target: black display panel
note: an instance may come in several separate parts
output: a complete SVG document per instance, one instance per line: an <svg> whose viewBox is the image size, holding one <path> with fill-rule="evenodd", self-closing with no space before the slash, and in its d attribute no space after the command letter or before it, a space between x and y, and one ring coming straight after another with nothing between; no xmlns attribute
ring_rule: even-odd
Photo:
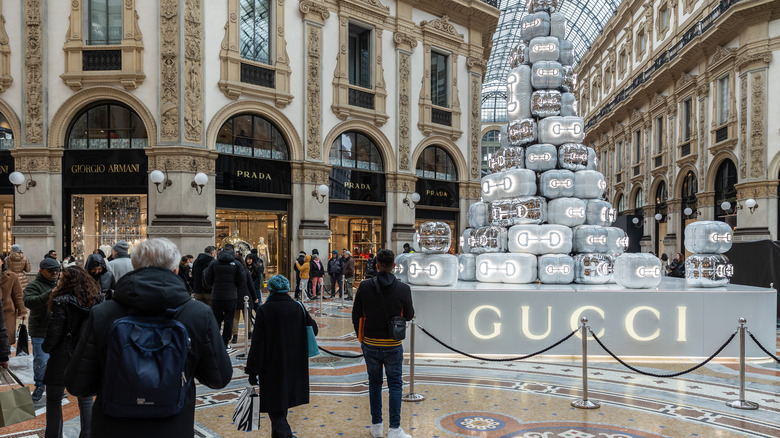
<svg viewBox="0 0 780 438"><path fill-rule="evenodd" d="M418 179L416 185L416 192L421 196L418 205L449 208L459 208L459 185L455 182L427 179Z"/></svg>
<svg viewBox="0 0 780 438"><path fill-rule="evenodd" d="M285 194L291 194L291 167L288 161L268 160L220 154L216 161L216 189L262 193Z"/></svg>
<svg viewBox="0 0 780 438"><path fill-rule="evenodd" d="M0 151L0 194L13 194L14 188L9 179L10 174L15 171L14 164L14 160L9 151ZM25 174L26 179L29 176ZM23 191L24 187L21 188Z"/></svg>
<svg viewBox="0 0 780 438"><path fill-rule="evenodd" d="M110 189L121 188L136 188L145 194L148 186L148 161L145 151L141 149L101 149L99 150L65 150L63 157L63 186L67 188L92 188L99 187L103 192L111 193Z"/></svg>
<svg viewBox="0 0 780 438"><path fill-rule="evenodd" d="M386 202L386 182L384 173L367 172L343 168L333 168L330 172L330 191L329 195L331 199L374 202Z"/></svg>

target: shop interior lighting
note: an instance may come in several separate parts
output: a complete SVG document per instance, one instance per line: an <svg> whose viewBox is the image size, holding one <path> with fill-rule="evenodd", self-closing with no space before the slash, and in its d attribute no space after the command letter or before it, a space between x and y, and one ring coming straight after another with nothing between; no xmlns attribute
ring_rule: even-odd
<svg viewBox="0 0 780 438"><path fill-rule="evenodd" d="M158 193L163 193L168 186L169 188L172 184L172 181L168 178L167 165L164 168L164 172L159 170L154 170L150 173L149 177L151 182L154 183L157 189ZM160 189L160 184L164 185L162 189Z"/></svg>
<svg viewBox="0 0 780 438"><path fill-rule="evenodd" d="M191 186L195 189L199 196L200 194L201 196L203 187L207 184L208 180L208 176L204 173L198 172L194 177L193 181L191 182Z"/></svg>
<svg viewBox="0 0 780 438"><path fill-rule="evenodd" d="M324 198L329 194L329 186L325 184L321 184L315 188L316 189L312 191L312 196L317 199L319 203L323 203L324 202Z"/></svg>
<svg viewBox="0 0 780 438"><path fill-rule="evenodd" d="M421 197L418 192L414 192L410 194L407 194L403 201L404 204L411 209L415 209L416 205L420 201Z"/></svg>
<svg viewBox="0 0 780 438"><path fill-rule="evenodd" d="M28 164L27 171L30 178L25 181L24 175L20 172L16 171L11 173L9 177L10 182L14 185L16 189L19 194L24 194L28 190L33 187L37 187L37 182L33 178ZM25 183L25 191L19 191L19 186Z"/></svg>

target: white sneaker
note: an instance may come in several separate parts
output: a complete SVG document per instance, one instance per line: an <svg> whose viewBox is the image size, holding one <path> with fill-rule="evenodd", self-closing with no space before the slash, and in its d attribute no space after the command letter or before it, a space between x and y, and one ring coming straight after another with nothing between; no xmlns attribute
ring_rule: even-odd
<svg viewBox="0 0 780 438"><path fill-rule="evenodd" d="M370 431L373 438L382 438L383 436L383 423L379 423L377 424L372 424Z"/></svg>
<svg viewBox="0 0 780 438"><path fill-rule="evenodd" d="M388 434L388 438L412 438L412 436L406 433L403 429L399 427L400 428L390 428Z"/></svg>

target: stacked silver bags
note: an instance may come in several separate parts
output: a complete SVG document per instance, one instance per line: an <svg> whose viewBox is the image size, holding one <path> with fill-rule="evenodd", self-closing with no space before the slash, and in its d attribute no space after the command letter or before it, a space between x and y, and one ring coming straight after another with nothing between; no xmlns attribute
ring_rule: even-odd
<svg viewBox="0 0 780 438"><path fill-rule="evenodd" d="M733 233L732 228L724 222L714 221L700 221L689 224L685 229L685 238L684 243L686 250L693 254L685 260L685 271L686 285L690 287L715 287L727 285L733 275L733 267L729 262L728 258L722 254L731 249Z"/></svg>

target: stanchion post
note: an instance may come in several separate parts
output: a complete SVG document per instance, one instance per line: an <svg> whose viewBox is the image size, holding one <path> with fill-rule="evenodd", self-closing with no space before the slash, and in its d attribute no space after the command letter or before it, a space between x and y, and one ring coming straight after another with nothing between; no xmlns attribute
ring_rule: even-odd
<svg viewBox="0 0 780 438"><path fill-rule="evenodd" d="M249 348L249 331L251 327L249 316L249 297L244 295L244 304L243 311L245 327L244 338L244 352L237 355L237 359L242 360L247 360L248 356Z"/></svg>
<svg viewBox="0 0 780 438"><path fill-rule="evenodd" d="M600 407L600 404L589 400L588 397L588 380L587 351L588 329L587 324L588 320L585 316L581 318L582 354L582 386L583 398L581 399L572 401L571 406L581 409L596 409Z"/></svg>
<svg viewBox="0 0 780 438"><path fill-rule="evenodd" d="M410 323L411 328L410 331L410 378L409 393L403 395L401 400L408 402L417 402L422 401L426 398L423 394L415 393L414 387L415 381L415 331L416 321L413 319Z"/></svg>
<svg viewBox="0 0 780 438"><path fill-rule="evenodd" d="M339 309L343 309L347 307L344 304L345 286L346 282L343 276L342 275L341 282L341 287L340 292L341 298L341 302L338 308Z"/></svg>
<svg viewBox="0 0 780 438"><path fill-rule="evenodd" d="M755 410L759 408L758 403L747 401L745 397L745 366L746 368L745 359L745 346L746 342L745 335L747 329L745 325L747 321L745 318L739 318L739 337L740 341L739 372L740 384L739 399L727 402L727 406L738 409L749 410Z"/></svg>

